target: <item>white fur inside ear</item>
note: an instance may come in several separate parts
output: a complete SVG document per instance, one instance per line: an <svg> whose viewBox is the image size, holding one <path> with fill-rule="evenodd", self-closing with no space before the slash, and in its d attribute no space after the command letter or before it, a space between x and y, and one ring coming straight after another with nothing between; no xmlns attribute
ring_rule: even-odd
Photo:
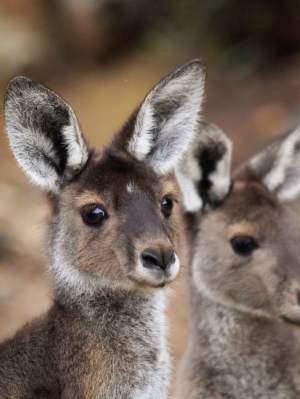
<svg viewBox="0 0 300 399"><path fill-rule="evenodd" d="M52 143L48 138L22 126L19 122L18 118L15 118L13 114L8 117L8 113L6 113L7 119L6 128L9 138L10 146L15 157L21 167L35 185L46 191L57 193L58 189L58 176L54 167L48 163L43 154L47 153L50 158L57 162L57 156ZM25 136L27 140L23 140Z"/></svg>
<svg viewBox="0 0 300 399"><path fill-rule="evenodd" d="M182 192L184 209L188 212L195 213L201 210L203 206L203 202L196 188L195 183L192 179L187 176L179 171L180 170L176 169L176 176L180 187Z"/></svg>
<svg viewBox="0 0 300 399"><path fill-rule="evenodd" d="M175 169L176 177L182 193L183 199L183 205L185 210L192 213L197 212L202 209L203 202L199 194L196 186L200 181L202 177L202 172L200 168L197 160L193 152L192 148L185 154L185 155L183 160L179 163Z"/></svg>
<svg viewBox="0 0 300 399"><path fill-rule="evenodd" d="M67 167L68 167L74 170L78 170L82 168L85 164L88 158L88 151L83 139L76 117L72 110L69 110L70 114L70 125L64 127L62 133L64 138L64 142L67 144L68 152L67 163Z"/></svg>
<svg viewBox="0 0 300 399"><path fill-rule="evenodd" d="M165 101L170 98L183 95L184 97L180 106L173 116L168 119L164 120L161 133L158 138L156 146L151 158L151 163L153 167L157 172L162 174L167 173L175 166L194 139L200 116L201 107L204 91L204 80L197 84L188 80L187 76L180 81L176 82L170 86L169 90L165 93L166 97ZM196 87L190 87L191 84Z"/></svg>
<svg viewBox="0 0 300 399"><path fill-rule="evenodd" d="M231 183L231 173L232 151L232 143L230 139L221 131L219 131L220 135L219 139L221 138L226 150L224 154L221 159L217 162L215 171L208 177L211 183L211 189L214 197L220 200L224 198L228 193L230 189Z"/></svg>
<svg viewBox="0 0 300 399"><path fill-rule="evenodd" d="M133 135L128 145L128 151L136 157L140 161L145 159L145 158L150 152L153 145L153 131L152 133L154 119L151 104L145 102L142 106L137 116L136 122Z"/></svg>
<svg viewBox="0 0 300 399"><path fill-rule="evenodd" d="M6 129L12 151L19 164L32 181L44 190L55 194L59 192L62 182L74 176L77 171L83 167L88 158L88 151L80 131L76 117L70 106L61 98L49 89L24 77L17 77L10 82L7 90L5 104L5 113Z"/></svg>
<svg viewBox="0 0 300 399"><path fill-rule="evenodd" d="M277 193L279 199L283 201L293 200L300 194L300 127L289 134L283 139L276 141L269 146L266 150L259 154L250 161L250 166L255 170L264 170L266 162L269 164L269 168L266 172L265 176L262 176L262 180L265 186L271 191Z"/></svg>
<svg viewBox="0 0 300 399"><path fill-rule="evenodd" d="M133 156L139 160L146 160L157 173L162 174L167 173L173 169L194 138L195 133L200 114L204 91L204 74L200 62L194 62L178 70L162 81L148 94L137 115L136 122L133 135L129 141L128 146L128 150Z"/></svg>

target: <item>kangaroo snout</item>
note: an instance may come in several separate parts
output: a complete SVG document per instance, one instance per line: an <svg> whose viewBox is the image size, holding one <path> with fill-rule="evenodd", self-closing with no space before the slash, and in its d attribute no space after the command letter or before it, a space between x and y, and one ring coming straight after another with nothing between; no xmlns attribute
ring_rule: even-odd
<svg viewBox="0 0 300 399"><path fill-rule="evenodd" d="M136 266L130 275L130 278L144 285L155 287L163 286L173 281L177 277L180 266L179 260L173 247L170 243L167 245L162 245L162 243L156 243L152 242L150 247L149 245L144 248L141 248L137 256L137 262Z"/></svg>
<svg viewBox="0 0 300 399"><path fill-rule="evenodd" d="M155 268L162 269L163 271L167 271L175 261L176 260L175 251L172 249L167 249L165 250L161 249L147 248L142 252L141 257L143 266L150 269Z"/></svg>

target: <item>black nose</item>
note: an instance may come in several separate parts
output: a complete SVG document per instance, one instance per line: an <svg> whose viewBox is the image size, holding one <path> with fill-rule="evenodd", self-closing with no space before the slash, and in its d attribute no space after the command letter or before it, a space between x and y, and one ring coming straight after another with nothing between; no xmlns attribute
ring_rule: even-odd
<svg viewBox="0 0 300 399"><path fill-rule="evenodd" d="M143 251L141 256L143 264L144 267L151 268L159 268L163 270L166 270L171 264L175 262L175 254L174 250L159 251L154 249L148 248Z"/></svg>

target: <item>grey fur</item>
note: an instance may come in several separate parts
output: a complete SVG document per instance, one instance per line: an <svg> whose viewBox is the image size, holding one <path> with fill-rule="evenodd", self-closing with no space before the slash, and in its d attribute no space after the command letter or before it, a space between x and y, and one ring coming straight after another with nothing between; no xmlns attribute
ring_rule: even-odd
<svg viewBox="0 0 300 399"><path fill-rule="evenodd" d="M294 146L298 139L298 130L278 139L229 177L233 187L216 207L206 209L193 220L193 233L190 240L192 256L188 281L190 296L190 331L188 344L178 377L176 398L203 399L241 398L262 399L295 399L300 397L300 342L296 332L289 323L300 324L299 294L300 290L300 258L299 254L300 218L282 203L282 194L285 189L289 190L289 174L284 172L298 167L298 152ZM235 238L251 238L255 244L249 252L239 252L232 243ZM268 185L264 178L276 171L276 182L280 181L280 194L274 185ZM283 173L278 175L278 166ZM286 154L286 142L289 147Z"/></svg>
<svg viewBox="0 0 300 399"><path fill-rule="evenodd" d="M12 339L0 346L0 396L4 399L18 398L29 399L35 397L33 392L48 391L49 398L130 399L142 398L153 399L166 397L170 374L169 357L166 350L164 326L156 319L164 300L164 294L158 293L157 299L152 295L147 296L123 292L117 295L109 290L102 290L96 295L70 299L66 296L66 303L55 304L48 314L24 329ZM101 354L91 358L90 353Z"/></svg>

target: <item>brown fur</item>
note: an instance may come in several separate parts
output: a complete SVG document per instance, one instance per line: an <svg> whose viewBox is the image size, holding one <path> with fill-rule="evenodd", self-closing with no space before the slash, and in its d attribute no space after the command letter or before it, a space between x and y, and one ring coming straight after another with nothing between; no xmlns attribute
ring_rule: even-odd
<svg viewBox="0 0 300 399"><path fill-rule="evenodd" d="M98 152L88 149L74 112L64 100L47 88L24 77L17 77L9 83L5 100L6 128L13 152L18 162L34 183L50 193L52 208L48 240L49 273L53 286L54 304L47 314L27 326L14 337L0 346L0 398L59 397L65 399L73 398L106 399L167 399L170 376L170 362L166 342L166 323L165 316L166 292L163 288L178 276L182 256L183 238L180 198L174 176L174 167L195 136L203 95L205 71L198 59L176 70L158 83L149 93L108 147Z"/></svg>
<svg viewBox="0 0 300 399"><path fill-rule="evenodd" d="M124 386L134 386L137 369L133 364L143 365L144 361L154 364L159 360L157 344L153 341L151 327L154 321L151 309L151 292L158 289L129 275L135 263L135 256L146 246L168 247L173 244L180 257L180 228L182 224L179 205L175 202L172 216L166 221L160 211L160 198L167 193L180 200L174 176L161 179L141 165L135 165L133 161L118 167L119 159L111 160L109 152L105 158L96 161L92 158L84 172L63 190L56 206L50 228L50 257L55 257L55 241L59 226L65 226L65 249L78 265L82 273L87 273L106 283L90 295L83 292L78 293L62 283L56 275L53 281L56 301L48 314L24 328L12 339L0 346L0 398L32 398L36 391L36 398L49 393L50 397L106 398L111 389L116 397L126 397L126 388L117 395L113 386L124 379ZM103 204L110 215L107 224L95 229L83 224L79 209L88 202ZM133 180L138 192L134 194L127 193L126 184ZM119 294L111 292L108 286L121 288ZM133 345L138 345L141 349L136 353Z"/></svg>

